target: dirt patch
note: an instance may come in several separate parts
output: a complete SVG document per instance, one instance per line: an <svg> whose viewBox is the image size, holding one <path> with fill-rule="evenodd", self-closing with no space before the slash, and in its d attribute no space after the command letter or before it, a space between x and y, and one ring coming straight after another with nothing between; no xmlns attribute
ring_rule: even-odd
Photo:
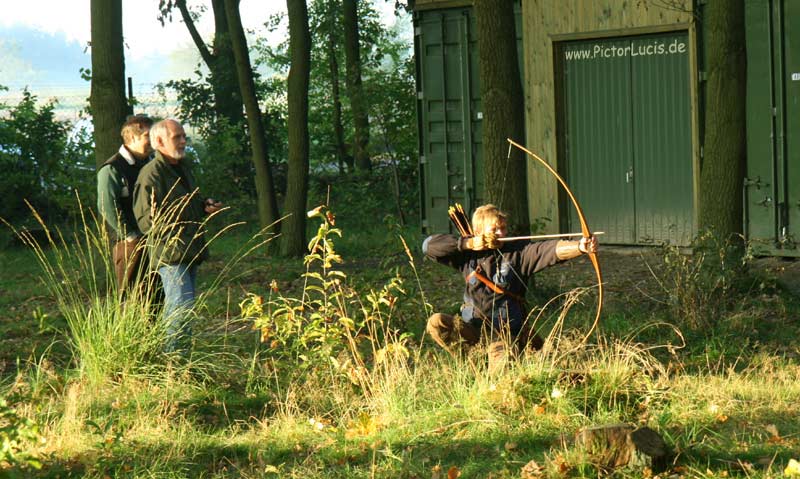
<svg viewBox="0 0 800 479"><path fill-rule="evenodd" d="M659 284L659 274L663 267L663 260L658 249L637 247L603 247L598 256L604 285L604 308L622 307L633 302L652 302L656 304L663 295L663 289ZM583 256L557 265L535 275L537 283L562 291L578 287L593 287L597 285L596 273L588 257Z"/></svg>

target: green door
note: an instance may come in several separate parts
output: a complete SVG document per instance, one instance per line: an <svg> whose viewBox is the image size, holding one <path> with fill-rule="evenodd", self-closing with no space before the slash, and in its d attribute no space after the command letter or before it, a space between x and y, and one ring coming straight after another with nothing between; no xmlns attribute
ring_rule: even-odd
<svg viewBox="0 0 800 479"><path fill-rule="evenodd" d="M792 0L752 0L746 2L747 88L747 173L744 196L745 231L757 253L787 256L800 256L800 29L793 27L800 16L800 2Z"/></svg>
<svg viewBox="0 0 800 479"><path fill-rule="evenodd" d="M482 155L482 123L476 30L472 8L415 11L415 51L418 98L417 103L419 140L421 213L423 230L428 233L453 231L447 211L453 203L460 203L468 213L484 201L484 179ZM517 23L518 48L521 52L521 5L516 0L513 4Z"/></svg>
<svg viewBox="0 0 800 479"><path fill-rule="evenodd" d="M420 187L423 229L429 233L450 231L451 227L447 210L454 203L461 203L468 212L480 203L483 192L483 181L480 138L481 109L474 19L469 8L443 10L419 12L415 19L415 42L417 66L418 101L418 115L420 142Z"/></svg>
<svg viewBox="0 0 800 479"><path fill-rule="evenodd" d="M606 231L604 242L622 244L647 244L666 241L681 245L689 244L694 233L693 186L688 37L687 32L672 32L666 34L563 42L557 49L561 72L561 134L559 148L566 175L593 229ZM580 224L571 209L567 220L572 230Z"/></svg>

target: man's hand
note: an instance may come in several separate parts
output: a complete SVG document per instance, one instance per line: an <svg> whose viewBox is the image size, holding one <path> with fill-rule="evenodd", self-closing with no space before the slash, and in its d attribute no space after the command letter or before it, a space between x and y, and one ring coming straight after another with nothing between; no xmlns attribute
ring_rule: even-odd
<svg viewBox="0 0 800 479"><path fill-rule="evenodd" d="M471 237L466 240L466 248L475 251L482 251L488 249L499 249L501 246L501 242L497 240L497 235L493 233L485 233Z"/></svg>
<svg viewBox="0 0 800 479"><path fill-rule="evenodd" d="M580 239L578 247L580 252L585 254L592 253L597 253L598 242L597 238L594 236L587 237L589 238L583 237Z"/></svg>
<svg viewBox="0 0 800 479"><path fill-rule="evenodd" d="M217 212L223 207L222 203L211 198L207 198L204 203L204 209L207 214L211 214Z"/></svg>

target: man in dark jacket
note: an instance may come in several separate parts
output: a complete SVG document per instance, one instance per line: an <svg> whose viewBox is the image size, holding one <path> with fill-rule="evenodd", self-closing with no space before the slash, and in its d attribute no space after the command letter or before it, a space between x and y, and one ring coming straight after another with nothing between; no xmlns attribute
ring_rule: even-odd
<svg viewBox="0 0 800 479"><path fill-rule="evenodd" d="M156 152L153 160L142 169L134 190L134 211L139 228L146 236L151 267L157 270L161 278L165 294L164 313L168 338L167 351L174 351L190 337L189 314L194 305L197 266L208 256L203 228L206 214L217 212L223 205L210 199L204 201L200 199L186 154L186 134L181 124L172 118L155 123L150 132L152 145Z"/></svg>
<svg viewBox="0 0 800 479"><path fill-rule="evenodd" d="M142 115L133 115L128 118L121 128L121 135L123 142L117 153L107 160L97 172L98 212L112 241L112 258L115 270L117 287L120 293L124 293L139 271L141 252L139 241L142 235L137 225L133 210L133 190L140 170L149 159L152 149L150 144L149 131L153 123L149 117Z"/></svg>
<svg viewBox="0 0 800 479"><path fill-rule="evenodd" d="M563 241L557 240L538 242L522 241L500 242L499 238L506 236L507 216L494 205L489 204L477 208L473 215L472 226L475 236L461 237L445 234L431 235L423 241L423 252L428 258L460 270L466 282L460 316L437 313L428 318L427 331L435 342L449 351L456 345L473 346L485 335L490 338L489 351L490 369L503 365L507 354L506 344L513 342L518 347L532 346L541 347L541 340L530 329L526 323L528 312L524 299L529 278L535 273L558 262L576 257L583 253L596 252L597 242L595 237L583 238L579 241Z"/></svg>

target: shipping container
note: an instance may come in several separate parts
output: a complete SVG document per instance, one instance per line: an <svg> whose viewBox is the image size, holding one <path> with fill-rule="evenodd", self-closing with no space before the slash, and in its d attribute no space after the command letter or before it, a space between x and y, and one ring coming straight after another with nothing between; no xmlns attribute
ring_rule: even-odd
<svg viewBox="0 0 800 479"><path fill-rule="evenodd" d="M748 0L745 4L746 39L748 72L747 77L747 173L743 190L745 234L758 254L799 257L800 227L800 0Z"/></svg>
<svg viewBox="0 0 800 479"><path fill-rule="evenodd" d="M481 132L482 115L480 99L480 86L478 69L475 20L471 7L415 11L414 17L419 144L421 212L423 232L429 233L454 231L447 212L450 205L460 203L468 213L483 202L484 192ZM519 22L520 6L515 2L515 11ZM521 41L521 26L517 25L517 37Z"/></svg>

